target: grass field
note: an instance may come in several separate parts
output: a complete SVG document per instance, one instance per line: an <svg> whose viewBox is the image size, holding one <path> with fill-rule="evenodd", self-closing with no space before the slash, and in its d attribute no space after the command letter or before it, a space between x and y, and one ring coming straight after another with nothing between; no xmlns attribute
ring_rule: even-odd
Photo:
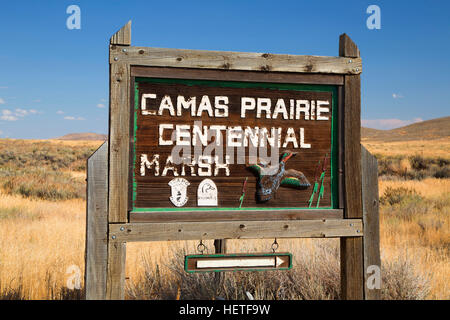
<svg viewBox="0 0 450 320"><path fill-rule="evenodd" d="M84 269L85 203L84 197L85 157L99 146L99 142L41 141L2 140L0 146L0 299L65 299L82 297L82 290L69 290L65 287L73 272L72 265L80 267L82 280ZM404 170L394 171L380 178L381 216L381 246L383 273L383 299L450 299L449 277L450 267L450 179L433 177L435 170L430 169L435 158L449 159L449 153L442 151L433 158L433 151L424 150L423 156L418 149L413 150L411 146L421 144L409 141L409 147L402 147L410 153L400 154L409 162L409 156L421 155L425 160L426 168L405 165L412 175L403 175ZM288 272L228 273L221 285L216 287L213 275L186 275L182 270L181 258L184 252L195 253L196 242L130 243L127 248L127 299L180 299L196 298L213 299L218 296L230 299L245 299L245 291L249 291L258 299L339 299L339 242L335 239L317 239L279 240L280 250L294 253L294 269ZM272 242L260 240L234 240L228 242L228 252L268 251ZM376 142L365 142L370 150L382 157L393 156L389 152L383 153L383 146ZM212 250L212 241L205 243ZM56 192L42 192L46 189ZM433 144L431 148L441 148Z"/></svg>

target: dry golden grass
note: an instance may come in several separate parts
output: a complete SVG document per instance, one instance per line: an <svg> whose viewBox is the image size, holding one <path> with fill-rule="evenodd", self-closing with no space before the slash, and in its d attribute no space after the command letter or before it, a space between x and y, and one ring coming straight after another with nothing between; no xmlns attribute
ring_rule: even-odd
<svg viewBox="0 0 450 320"><path fill-rule="evenodd" d="M80 199L69 200L58 202L26 199L19 196L11 196L0 193L0 212L7 209L10 215L0 217L0 289L15 288L20 288L25 299L47 299L53 296L51 290L59 290L64 287L67 279L65 272L70 265L78 265L83 272L85 224L85 201ZM11 215L11 208L14 208L15 215Z"/></svg>
<svg viewBox="0 0 450 320"><path fill-rule="evenodd" d="M421 195L427 198L433 199L434 198L438 198L446 195L450 195L450 179L445 179L428 178L421 180L391 180L379 180L379 193L380 197L382 196L387 187L404 187L409 189L413 189Z"/></svg>
<svg viewBox="0 0 450 320"><path fill-rule="evenodd" d="M450 137L433 140L420 140L404 141L388 142L368 140L363 140L362 143L372 154L382 154L385 156L406 156L419 155L423 157L437 157L450 158Z"/></svg>
<svg viewBox="0 0 450 320"><path fill-rule="evenodd" d="M70 265L77 265L83 272L84 264L85 212L85 201L80 199L60 201L33 200L14 195L7 195L0 192L0 296L6 289L21 290L21 297L27 299L48 299L58 297L57 292L64 288L69 275L65 272ZM409 257L417 269L430 280L431 290L428 299L450 299L449 223L450 219L450 179L440 179L428 178L421 181L388 181L380 180L380 196L389 187L396 188L401 187L412 188L424 198L421 204L414 203L401 207L382 206L380 219L382 260L384 264L395 262L401 257ZM178 242L132 243L127 245L127 264L126 269L127 283L130 288L138 284L149 267L159 265L161 274L166 278L175 276L169 271L174 268L173 261L174 252L184 251L195 254L197 242L191 241ZM323 246L337 248L339 240L314 239L282 240L280 242L280 251L291 251L298 264L304 260L313 263L322 256L317 254ZM228 242L228 252L253 252L270 250L271 240L234 240ZM98 147L101 142L65 141L56 141L51 144L75 147L85 146ZM83 179L85 174L81 171L68 171L74 178ZM205 242L211 253L213 249L212 240ZM0 145L6 146L4 139Z"/></svg>
<svg viewBox="0 0 450 320"><path fill-rule="evenodd" d="M431 282L431 290L429 298L434 299L450 299L450 293L450 179L439 179L429 178L421 181L379 181L380 196L382 196L387 188L405 188L414 190L424 199L419 202L406 203L399 207L382 207L380 218L380 244L385 260L393 260L400 256L408 256L414 259L419 270L428 276Z"/></svg>

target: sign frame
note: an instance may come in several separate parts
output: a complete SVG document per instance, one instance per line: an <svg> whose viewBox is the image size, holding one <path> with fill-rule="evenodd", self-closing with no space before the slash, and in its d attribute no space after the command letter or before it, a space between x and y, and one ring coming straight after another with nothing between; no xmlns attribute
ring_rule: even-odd
<svg viewBox="0 0 450 320"><path fill-rule="evenodd" d="M88 159L88 182L86 250L86 299L124 299L126 243L134 241L159 241L225 239L302 238L341 238L341 298L346 299L376 299L380 293L379 289L368 289L365 280L369 275L365 271L369 265L380 265L379 255L378 195L376 181L376 160L360 144L360 76L362 64L358 48L345 33L339 37L339 57L302 56L261 53L246 53L152 48L131 46L131 20L110 39L109 52L110 76L110 94L109 141ZM150 72L153 77L179 79L191 78L195 73L198 79L234 81L337 85L338 137L339 141L338 160L338 175L339 203L337 209L324 209L286 210L275 217L263 216L260 211L249 212L245 218L231 218L233 212L223 212L223 216L217 217L217 212L202 211L202 218L192 221L178 221L173 217L150 220L139 217L133 218L129 217L130 203L131 148L133 140L130 135L133 122L132 114L135 77L146 77ZM225 244L217 242L217 248L223 248Z"/></svg>

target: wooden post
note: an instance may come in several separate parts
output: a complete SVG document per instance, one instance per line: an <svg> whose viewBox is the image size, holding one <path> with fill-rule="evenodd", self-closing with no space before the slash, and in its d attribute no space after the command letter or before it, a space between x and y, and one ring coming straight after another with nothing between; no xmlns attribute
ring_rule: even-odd
<svg viewBox="0 0 450 320"><path fill-rule="evenodd" d="M378 170L377 159L361 145L362 160L361 158L362 172L362 186L363 208L363 217L364 235L363 239L364 245L364 277L365 287L364 292L366 300L379 300L381 297L381 290L375 287L371 277L381 277L381 267L379 240L379 205L378 182Z"/></svg>
<svg viewBox="0 0 450 320"><path fill-rule="evenodd" d="M109 140L109 187L108 210L108 225L115 223L126 223L128 219L127 215L128 211L128 189L129 155L129 131L122 128L129 128L130 114L130 95L129 91L130 71L130 65L116 58L110 64L110 99ZM114 242L111 235L108 239L107 289L106 296L107 299L124 299L126 244L125 242ZM112 49L117 50L117 47L123 47L124 52L131 43L131 21L130 21L114 35L110 38L110 57Z"/></svg>
<svg viewBox="0 0 450 320"><path fill-rule="evenodd" d="M215 253L217 254L226 253L226 240L224 239L215 239L214 241ZM225 275L223 273L219 272L215 273L216 290L218 290L218 288L221 284Z"/></svg>
<svg viewBox="0 0 450 320"><path fill-rule="evenodd" d="M107 258L107 235L108 231L107 204L108 178L107 170L108 150L108 142L104 142L102 146L91 155L87 161L87 203L86 226L86 241L85 264L85 291L87 300L103 300L106 296L106 280Z"/></svg>
<svg viewBox="0 0 450 320"><path fill-rule="evenodd" d="M360 132L361 128L360 121L360 75L345 75L344 84L344 103L343 107L344 115L344 167L345 171L344 178L344 186L345 190L344 203L344 218L363 218L361 178L361 148L360 143L361 139ZM363 241L362 237L342 237L340 240L341 264L341 298L351 300L364 299L363 272ZM358 48L346 34L341 34L339 44L339 55L343 57L348 57L348 63L351 63L352 58L359 58L360 54Z"/></svg>
<svg viewBox="0 0 450 320"><path fill-rule="evenodd" d="M218 239L214 240L215 253L218 254L227 252L226 251L226 240L224 239Z"/></svg>

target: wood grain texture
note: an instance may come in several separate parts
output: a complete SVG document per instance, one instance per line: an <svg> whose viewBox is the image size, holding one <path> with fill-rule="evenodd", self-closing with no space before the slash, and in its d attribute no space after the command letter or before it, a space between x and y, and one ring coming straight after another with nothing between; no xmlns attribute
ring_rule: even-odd
<svg viewBox="0 0 450 320"><path fill-rule="evenodd" d="M126 242L113 241L110 235L108 243L108 259L107 282L106 299L111 300L124 300L125 282L125 274L126 252ZM111 235L111 227L109 232Z"/></svg>
<svg viewBox="0 0 450 320"><path fill-rule="evenodd" d="M346 300L360 300L364 299L364 292L363 294L364 287L363 264L363 238L347 237L342 237L340 240L341 272L341 299Z"/></svg>
<svg viewBox="0 0 450 320"><path fill-rule="evenodd" d="M377 266L381 269L380 249L379 210L378 176L378 170L377 159L371 154L367 150L364 146L361 146L362 152L362 186L363 208L363 221L365 234L363 239L364 245L364 263L365 299L370 300L379 300L381 297L381 289L369 289L367 285L370 275L367 271L369 266L373 265Z"/></svg>
<svg viewBox="0 0 450 320"><path fill-rule="evenodd" d="M110 63L114 63L118 62L141 66L175 67L186 68L237 70L256 71L265 72L269 71L274 72L322 73L327 74L357 74L361 73L362 67L361 60L357 58L350 59L341 57L307 56L279 54L234 52L193 50L139 47L128 47L125 53L118 47L113 49L110 56Z"/></svg>
<svg viewBox="0 0 450 320"><path fill-rule="evenodd" d="M295 209L289 210L277 210L276 215L271 211L264 210L215 211L185 211L181 212L171 211L165 211L146 213L148 212L134 212L130 213L130 222L196 222L233 221L246 220L253 221L294 220L309 220L332 219L343 219L343 210L339 209L315 209L309 210L303 209L301 210Z"/></svg>
<svg viewBox="0 0 450 320"><path fill-rule="evenodd" d="M358 48L348 35L344 33L340 36L339 43L339 56L343 57L347 57L360 58L360 52Z"/></svg>
<svg viewBox="0 0 450 320"><path fill-rule="evenodd" d="M273 221L243 221L221 222L194 222L172 223L142 223L120 224L110 224L110 237L115 236L115 241L121 242L144 241L161 241L227 239L250 239L273 238L317 238L340 237L361 237L363 233L362 230L362 219L349 219L327 220L322 220ZM123 227L123 231L119 229Z"/></svg>
<svg viewBox="0 0 450 320"><path fill-rule="evenodd" d="M125 25L111 37L110 42L111 45L125 45L129 46L131 43L131 20Z"/></svg>
<svg viewBox="0 0 450 320"><path fill-rule="evenodd" d="M215 239L214 242L215 254L225 254L226 252L226 239ZM215 280L215 284L217 288L223 283L225 276L224 274L220 272L216 272L214 276Z"/></svg>
<svg viewBox="0 0 450 320"><path fill-rule="evenodd" d="M344 214L345 218L362 218L363 214L362 202L361 167L361 163L360 128L361 124L360 119L361 110L360 101L360 75L346 75L344 81L344 158ZM363 250L363 239L343 237L340 241L341 249L341 295L343 299L354 300L364 298L364 279ZM340 38L339 54L345 56L352 57L352 60L359 56L359 51L357 47L347 35L343 34Z"/></svg>
<svg viewBox="0 0 450 320"><path fill-rule="evenodd" d="M85 279L86 300L103 300L106 296L106 281L107 259L108 207L107 208L108 192L108 174L107 170L108 152L108 143L106 142L90 156L87 162L87 204L86 227Z"/></svg>
<svg viewBox="0 0 450 320"><path fill-rule="evenodd" d="M128 205L129 152L130 96L130 64L122 63L110 65L110 96L109 139L109 175L108 222L127 222ZM124 300L125 270L126 248L126 243L114 242L109 238L108 245L108 256L106 280L106 298L112 300ZM110 58L112 52L118 45L127 46L131 44L131 20L126 25L113 36L110 41Z"/></svg>
<svg viewBox="0 0 450 320"><path fill-rule="evenodd" d="M344 179L344 159L345 157L344 148L344 96L345 98L344 91L344 87L339 85L338 90L338 107L337 105L338 113L337 121L338 133L338 165L338 189L340 190L339 195L339 208L342 209L345 207L344 194L345 190Z"/></svg>
<svg viewBox="0 0 450 320"><path fill-rule="evenodd" d="M110 109L109 132L109 222L127 222L128 201L129 155L129 128L130 122L129 101L129 83L130 79L129 70L129 65L121 63L110 65Z"/></svg>
<svg viewBox="0 0 450 320"><path fill-rule="evenodd" d="M344 76L339 74L319 74L301 73L279 72L266 72L250 71L228 70L214 69L216 70L206 69L172 68L168 67L157 67L131 66L131 76L140 77L183 79L213 80L226 81L240 81L255 82L278 83L303 84L344 85Z"/></svg>
<svg viewBox="0 0 450 320"><path fill-rule="evenodd" d="M344 198L346 218L362 218L362 212L361 177L361 161L360 110L360 81L359 76L345 76L345 91L344 114L344 167L345 199Z"/></svg>

